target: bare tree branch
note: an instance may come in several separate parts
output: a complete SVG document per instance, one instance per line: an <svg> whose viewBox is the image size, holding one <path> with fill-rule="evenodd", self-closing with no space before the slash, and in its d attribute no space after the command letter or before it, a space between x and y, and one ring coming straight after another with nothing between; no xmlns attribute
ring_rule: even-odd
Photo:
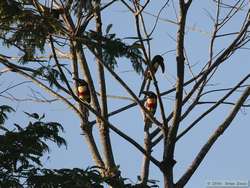
<svg viewBox="0 0 250 188"><path fill-rule="evenodd" d="M2 59L0 58L1 63L12 70L13 71L27 78L42 88L49 93L57 98L59 98L72 109L81 117L81 113L76 109L74 105L70 103L67 99L56 92L55 92L51 89L45 85L41 82L36 79L32 76L28 74L21 69L19 68L22 66L18 66L16 65L11 63L5 59Z"/></svg>
<svg viewBox="0 0 250 188"><path fill-rule="evenodd" d="M211 136L208 140L206 144L201 148L200 152L199 152L190 166L180 179L178 181L176 184L176 187L184 187L184 186L188 181L194 173L203 160L210 149L216 141L224 132L229 126L230 125L242 106L250 94L250 87L247 87L244 92L239 99L236 104L227 117L224 121L216 130Z"/></svg>
<svg viewBox="0 0 250 188"><path fill-rule="evenodd" d="M109 131L109 128L106 122L107 120L108 122L108 115L107 117L108 111L107 100L106 85L104 69L103 65L99 62L99 59L96 59L98 68L99 80L100 91L101 105L101 114L102 116L106 121L104 121L100 122L100 130L99 128L100 134L100 140L102 144L105 162L105 166L109 177L118 177L117 175L119 174L118 170L116 166L113 154L112 148ZM96 31L100 37L101 35L102 37L102 20L100 8L100 2L102 1L97 1L94 6L95 12L94 11L96 26ZM97 42L99 47L96 48L96 53L99 55L100 59L103 59L102 49L101 46L103 41L99 38Z"/></svg>
<svg viewBox="0 0 250 188"><path fill-rule="evenodd" d="M146 113L150 120L154 123L159 127L163 126L162 125L160 122L147 111L141 102L135 94L121 78L108 66L102 61L102 58L101 60L99 56L89 45L88 47L93 50L91 50L91 51L99 61L97 62L100 62L109 72L115 79L116 80L120 83L122 87L124 87L126 91L127 91L140 107L143 111L145 113Z"/></svg>
<svg viewBox="0 0 250 188"><path fill-rule="evenodd" d="M151 147L152 149L151 140L149 136L149 128L146 124L145 126L145 130L146 129L144 132L144 148L147 155L144 155L142 163L141 174L141 182L142 186L146 186L149 179L149 174L150 168L149 170L150 164L150 158L147 156L150 156L152 152Z"/></svg>
<svg viewBox="0 0 250 188"><path fill-rule="evenodd" d="M177 141L188 132L201 120L207 115L209 114L221 104L223 104L224 101L240 87L250 76L250 75L248 75L241 80L243 81L241 81L233 88L222 98L211 107L208 109L201 115L190 125L181 133L177 136L176 141Z"/></svg>

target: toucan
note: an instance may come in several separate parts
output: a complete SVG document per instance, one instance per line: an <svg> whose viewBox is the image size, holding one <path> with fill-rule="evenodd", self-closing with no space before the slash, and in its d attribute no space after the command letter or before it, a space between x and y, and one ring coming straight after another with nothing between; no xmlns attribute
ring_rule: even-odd
<svg viewBox="0 0 250 188"><path fill-rule="evenodd" d="M139 98L144 89L147 81L150 80L148 81L152 80L152 77L151 72L154 75L157 71L159 67L160 66L162 70L163 74L165 70L164 60L162 56L160 55L155 55L152 60L149 64L144 73L144 77L141 87L139 94Z"/></svg>
<svg viewBox="0 0 250 188"><path fill-rule="evenodd" d="M142 93L146 96L145 103L144 101L144 106L152 116L155 114L157 107L157 96L154 92L150 91L143 91ZM152 123L152 121L148 118L146 113L144 113L145 115L144 114L145 129L151 127Z"/></svg>
<svg viewBox="0 0 250 188"><path fill-rule="evenodd" d="M88 83L84 80L82 79L78 79L74 78L74 81L75 79L78 83L78 87L77 88L78 92L78 96L80 100L85 101L88 103L92 102L91 101L91 99L89 87Z"/></svg>

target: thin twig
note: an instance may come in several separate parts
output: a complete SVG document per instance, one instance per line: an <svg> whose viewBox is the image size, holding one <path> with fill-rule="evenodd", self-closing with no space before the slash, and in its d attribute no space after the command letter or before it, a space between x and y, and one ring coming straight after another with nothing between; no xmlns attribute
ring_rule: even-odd
<svg viewBox="0 0 250 188"><path fill-rule="evenodd" d="M184 187L185 185L194 173L205 157L211 148L217 140L225 131L230 125L239 111L243 104L250 94L250 87L248 87L241 96L234 107L225 119L223 123L218 126L218 127L210 137L206 143L201 149L195 158L190 166L178 181L177 180L176 187Z"/></svg>

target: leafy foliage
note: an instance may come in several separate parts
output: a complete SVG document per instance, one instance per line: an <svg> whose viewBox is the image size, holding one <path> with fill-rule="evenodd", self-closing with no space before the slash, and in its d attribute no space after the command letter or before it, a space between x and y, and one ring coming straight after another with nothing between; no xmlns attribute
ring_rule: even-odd
<svg viewBox="0 0 250 188"><path fill-rule="evenodd" d="M62 23L58 17L53 16L54 12L47 7L42 6L43 12L34 8L29 1L23 0L15 1L17 0L2 0L0 3L0 37L3 41L4 45L17 47L23 54L19 60L20 63L25 63L29 61L33 61L37 50L43 53L45 48L46 40L50 34L59 34L64 35L65 30ZM108 34L112 26L111 24L107 27L105 36L100 36L94 31L85 32L82 37L88 40L86 43L90 44L93 49L99 46L97 41L101 40L102 42L103 55L105 63L114 69L117 64L116 58L124 57L130 60L134 69L138 73L143 72L142 65L143 60L139 45L135 44L130 45L125 43L114 34ZM82 14L81 11L89 11L93 0L91 1L72 1L73 9L76 14ZM98 3L98 0L93 2ZM53 72L54 76L55 72Z"/></svg>
<svg viewBox="0 0 250 188"><path fill-rule="evenodd" d="M19 1L11 0L0 0L0 36L3 40L3 44L10 46L14 45L22 51L24 55L18 60L23 63L34 59L33 57L37 50L43 52L47 36L54 33L57 33L63 30L61 23L58 19L54 18L52 12L51 14L35 11L35 9L32 9L28 1L23 0Z"/></svg>
<svg viewBox="0 0 250 188"><path fill-rule="evenodd" d="M2 126L7 118L7 112L15 111L10 107L3 104L0 108L0 186L4 187L68 187L91 187L96 188L102 187L105 182L109 184L113 180L102 177L97 166L85 170L77 168L71 169L47 169L43 168L41 157L50 150L47 141L50 141L60 146L66 145L66 141L58 134L64 129L58 122L44 122L44 115L40 116L39 114L35 113L24 112L31 120L26 127L14 123L15 129L12 130ZM42 53L44 52L48 36L56 34L60 37L64 36L65 31L63 25L58 16L53 10L43 7L44 12L34 7L29 0L0 0L0 38L7 47L14 47L18 48L22 55L18 62L24 63L34 60L34 56L38 51ZM98 48L100 40L103 53L104 62L113 69L117 66L117 58L127 58L132 64L132 66L137 73L144 72L142 67L143 61L140 44L136 41L131 44L125 42L114 34L110 32L112 25L111 23L106 29L106 34L102 37L93 31L86 32L82 32L79 40L83 39L83 44L86 44L89 48L94 49ZM29 70L30 75L41 78L49 82L50 86L62 87L58 82L65 82L64 78L58 70L56 66L49 65L40 64L32 65ZM92 2L98 3L98 0L92 0L84 1L69 1L73 4L73 9L77 15L88 14L92 12ZM130 188L135 187L141 187L141 185L124 184L126 180L119 176L122 186ZM62 64L58 65L64 68ZM154 182L150 182L154 186Z"/></svg>
<svg viewBox="0 0 250 188"><path fill-rule="evenodd" d="M83 13L87 13L91 11L92 11L93 7L92 5L92 1L95 1L93 0L81 0L79 1L73 1L73 7L74 13L78 16L85 14Z"/></svg>
<svg viewBox="0 0 250 188"><path fill-rule="evenodd" d="M132 65L132 66L137 73L142 73L143 71L142 64L143 66L143 61L142 54L140 49L140 45L137 45L137 43L133 43L132 45L127 44L120 39L121 38L116 38L116 35L112 33L113 34L106 33L106 35L104 36L100 36L94 31L88 31L90 32L85 32L86 35L82 37L86 39L87 39L88 46L92 47L90 48L95 48L99 47L98 42L100 39L102 43L103 55L104 63L106 63L110 68L114 69L117 64L117 62L116 58L120 58L123 57L127 58L131 61ZM106 32L109 32L112 26L113 25L109 25L106 30Z"/></svg>
<svg viewBox="0 0 250 188"><path fill-rule="evenodd" d="M40 114L24 112L30 118L34 119L34 122L29 122L27 127L22 128L19 124L14 124L15 128L13 131L5 127L0 127L0 183L0 187L31 188L41 187L52 188L66 188L70 187L75 188L103 188L104 183L111 183L112 178L103 177L100 173L100 168L95 166L88 168L85 170L77 168L69 169L48 169L44 168L41 159L44 154L49 151L49 147L47 144L48 139L59 146L66 145L66 142L59 134L63 129L59 123L53 122L43 122L45 115L40 116ZM141 188L141 184L132 185L131 183L123 184L123 182L127 180L120 177L122 185L116 188ZM8 106L2 105L1 108L4 112L6 111L11 112L12 108ZM148 182L153 185L147 187L157 187L155 182Z"/></svg>
<svg viewBox="0 0 250 188"><path fill-rule="evenodd" d="M20 183L23 179L27 178L29 173L35 170L38 166L42 166L41 158L45 152L49 152L49 147L46 142L49 140L55 143L59 146L66 145L66 141L59 135L60 131L64 131L62 127L59 123L53 122L48 122L37 121L33 122L29 122L27 127L23 128L19 124L14 124L15 128L14 130L10 130L5 127L0 127L1 131L0 140L0 184L4 187L10 187L12 186L17 187L21 187L21 183Z"/></svg>
<svg viewBox="0 0 250 188"><path fill-rule="evenodd" d="M84 188L82 187L89 188L99 188L104 187L100 184L102 184L104 180L101 176L97 168L94 167L83 170L78 168L68 169L51 170L47 169L37 169L30 174L27 183L30 186L36 185L38 187L44 187L59 188L57 187L66 188L70 187L79 188Z"/></svg>
<svg viewBox="0 0 250 188"><path fill-rule="evenodd" d="M7 114L5 113L10 112L14 111L15 110L11 107L6 105L1 105L0 108L0 125L4 124L6 119L7 119Z"/></svg>
<svg viewBox="0 0 250 188"><path fill-rule="evenodd" d="M44 154L49 151L49 146L47 145L47 141L51 141L59 146L66 145L66 141L58 134L64 129L58 122L46 122L42 121L45 117L45 115L40 116L40 114L24 112L29 118L32 118L33 122L29 122L27 126L23 127L17 124L14 124L15 129L11 130L5 127L1 126L0 127L0 187L7 187L24 188L29 187L66 188L70 187L77 188L102 188L104 182L110 182L107 178L102 177L99 171L98 167L92 167L85 170L77 168L69 169L48 169L44 168L41 159ZM5 105L1 105L1 119L7 119L7 115L4 113L14 111L11 107Z"/></svg>
<svg viewBox="0 0 250 188"><path fill-rule="evenodd" d="M58 87L59 89L60 87L60 86L58 82L58 80L64 81L64 77L62 75L55 67L56 66L46 65L48 66L42 65L40 66L42 67L40 67L34 71L33 76L35 77L40 76L47 79L45 80L48 81L50 86L50 87L54 85ZM60 65L60 66L64 67L61 65Z"/></svg>

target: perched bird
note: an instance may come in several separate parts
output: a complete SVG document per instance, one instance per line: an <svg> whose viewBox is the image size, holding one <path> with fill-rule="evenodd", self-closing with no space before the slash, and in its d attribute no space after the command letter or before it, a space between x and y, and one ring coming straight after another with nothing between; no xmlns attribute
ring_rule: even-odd
<svg viewBox="0 0 250 188"><path fill-rule="evenodd" d="M157 71L159 67L160 66L162 70L163 74L165 70L164 61L163 57L161 55L158 55L154 56L152 60L149 64L144 73L144 80L143 80L139 94L139 98L144 89L147 81L151 82L152 78L151 72L154 75Z"/></svg>
<svg viewBox="0 0 250 188"><path fill-rule="evenodd" d="M145 103L144 101L144 106L152 116L155 114L157 106L157 96L154 92L150 91L143 91L142 93L146 96ZM146 115L144 115L145 129L151 127L152 123L152 121L148 118L147 114L143 113Z"/></svg>
<svg viewBox="0 0 250 188"><path fill-rule="evenodd" d="M92 102L91 101L90 91L89 88L88 84L85 80L81 79L73 79L76 80L78 83L78 89L77 87L78 92L78 96L80 100L85 101L88 103Z"/></svg>

